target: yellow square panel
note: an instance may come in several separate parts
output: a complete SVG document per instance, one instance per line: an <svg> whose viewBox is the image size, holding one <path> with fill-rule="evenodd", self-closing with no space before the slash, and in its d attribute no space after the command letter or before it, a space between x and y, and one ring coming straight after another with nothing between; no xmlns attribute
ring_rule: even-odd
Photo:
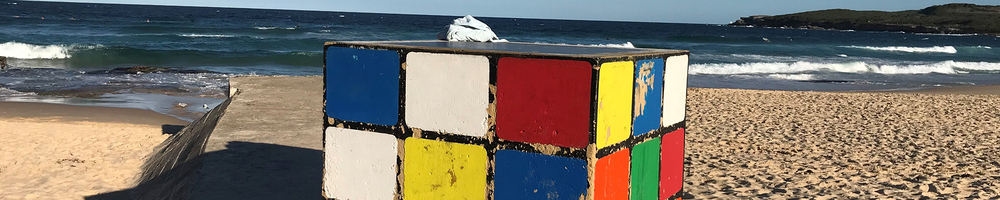
<svg viewBox="0 0 1000 200"><path fill-rule="evenodd" d="M602 148L627 139L631 132L631 108L633 67L634 65L632 61L625 61L621 62L612 62L602 64L599 71L597 128L596 141L598 148Z"/></svg>
<svg viewBox="0 0 1000 200"><path fill-rule="evenodd" d="M464 200L481 200L485 199L487 160L485 148L478 146L415 138L406 138L404 148L404 170L403 200L445 199Z"/></svg>

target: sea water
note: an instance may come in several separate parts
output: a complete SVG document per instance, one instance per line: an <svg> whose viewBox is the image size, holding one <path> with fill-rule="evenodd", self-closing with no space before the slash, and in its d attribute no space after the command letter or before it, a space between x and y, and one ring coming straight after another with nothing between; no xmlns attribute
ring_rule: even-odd
<svg viewBox="0 0 1000 200"><path fill-rule="evenodd" d="M7 1L0 1L0 56L7 56L11 69L0 71L0 100L59 102L71 104L136 107L140 105L158 105L144 108L166 113L181 110L185 112L204 112L204 106L215 106L225 95L228 77L238 75L322 75L322 48L325 41L394 40L430 40L457 16L440 16L276 10ZM881 90L903 90L938 87L1000 84L1000 38L986 35L950 35L732 27L723 25L531 19L476 17L489 25L501 38L522 42L691 50L689 86L696 87L828 91ZM214 71L200 74L163 73L133 74L94 73L103 70L140 65Z"/></svg>

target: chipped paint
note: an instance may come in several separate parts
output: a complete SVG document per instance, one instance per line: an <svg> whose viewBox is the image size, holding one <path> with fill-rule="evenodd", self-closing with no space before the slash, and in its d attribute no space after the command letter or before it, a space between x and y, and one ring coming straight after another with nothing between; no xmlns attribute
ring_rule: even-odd
<svg viewBox="0 0 1000 200"><path fill-rule="evenodd" d="M527 59L506 57L499 59L497 66L497 92L496 96L497 104L496 134L502 139L530 143L550 144L565 147L581 148L587 146L589 139L592 65L586 62L580 61L541 59Z"/></svg>
<svg viewBox="0 0 1000 200"><path fill-rule="evenodd" d="M535 56L528 54L507 55L501 52L471 55L463 51L428 50L421 47L371 47L356 45L348 48L395 53L379 61L372 60L369 54L353 53L346 62L373 61L358 68L344 68L343 60L330 59L328 50L327 71L332 77L337 70L361 70L350 73L368 73L372 70L384 70L380 76L360 81L370 81L390 77L402 79L393 82L400 88L384 99L395 104L397 123L386 122L386 117L367 119L333 116L344 112L328 107L327 125L392 138L384 142L394 154L392 176L384 179L392 183L391 196L344 197L345 192L332 192L326 187L337 181L326 178L346 168L332 166L374 162L358 157L359 163L325 161L323 196L336 199L476 199L491 200L514 199L630 199L665 198L678 194L683 174L683 136L670 131L684 127L687 57L686 53L626 55L619 57L585 57ZM344 87L327 75L327 94L353 98L368 95L343 93L354 86ZM577 168L556 164L571 160L579 163L580 172L565 174ZM384 69L370 64L397 61L393 69ZM361 178L346 178L349 182L368 184ZM377 113L346 113L368 118ZM361 90L361 92L390 93L379 89ZM327 136L326 145L340 138ZM330 147L326 147L325 156L332 156ZM339 101L328 96L326 103ZM469 116L453 116L454 112ZM385 167L379 164L371 169Z"/></svg>
<svg viewBox="0 0 1000 200"><path fill-rule="evenodd" d="M634 101L635 103L633 113L633 120L644 114L646 103L647 93L653 89L655 78L651 73L653 69L653 62L643 62L639 68L638 72L636 75L635 83L636 85L634 93Z"/></svg>
<svg viewBox="0 0 1000 200"><path fill-rule="evenodd" d="M587 181L586 160L569 158L510 150L499 150L494 157L497 161L495 169L495 189L494 198L499 200L506 199L535 200L575 200L580 195L585 194L588 186Z"/></svg>
<svg viewBox="0 0 1000 200"><path fill-rule="evenodd" d="M394 51L358 49L335 47L329 47L326 52L326 74L325 78L326 88L326 100L325 109L328 117L349 121L369 123L388 126L397 125L399 118L400 65L399 54Z"/></svg>
<svg viewBox="0 0 1000 200"><path fill-rule="evenodd" d="M660 161L660 138L656 138L649 141L637 144L632 150L631 163L631 200L659 200L658 197Z"/></svg>
<svg viewBox="0 0 1000 200"><path fill-rule="evenodd" d="M393 135L348 129L329 127L326 131L324 188L324 192L328 197L340 199L389 199L394 197L396 185L397 140Z"/></svg>
<svg viewBox="0 0 1000 200"><path fill-rule="evenodd" d="M613 144L627 139L631 132L631 100L630 98L632 90L633 62L629 61L617 62L605 63L601 65L600 75L598 100L597 143L598 148L603 148Z"/></svg>
<svg viewBox="0 0 1000 200"><path fill-rule="evenodd" d="M439 199L450 199L481 200L485 199L487 160L485 148L479 146L414 138L407 138L404 145L406 153L403 161L405 177L403 191L403 199L408 200Z"/></svg>
<svg viewBox="0 0 1000 200"><path fill-rule="evenodd" d="M660 167L660 196L666 198L678 193L683 187L684 136L684 129L679 129L667 134L662 137Z"/></svg>
<svg viewBox="0 0 1000 200"><path fill-rule="evenodd" d="M535 149L535 150L548 155L554 155L559 152L562 149L556 146L541 144L534 143L530 145Z"/></svg>
<svg viewBox="0 0 1000 200"><path fill-rule="evenodd" d="M595 200L629 200L629 178L630 166L629 149L624 149L622 150L600 159L596 162L595 177Z"/></svg>
<svg viewBox="0 0 1000 200"><path fill-rule="evenodd" d="M406 87L405 94L405 121L408 126L420 128L426 130L462 135L480 137L485 136L488 128L489 81L490 77L489 60L483 56L412 52L407 54Z"/></svg>
<svg viewBox="0 0 1000 200"><path fill-rule="evenodd" d="M656 59L641 60L636 62L636 73L634 78L633 119L632 135L638 136L643 134L647 134L661 127L661 99L663 95L662 89L663 65L663 59L656 58Z"/></svg>

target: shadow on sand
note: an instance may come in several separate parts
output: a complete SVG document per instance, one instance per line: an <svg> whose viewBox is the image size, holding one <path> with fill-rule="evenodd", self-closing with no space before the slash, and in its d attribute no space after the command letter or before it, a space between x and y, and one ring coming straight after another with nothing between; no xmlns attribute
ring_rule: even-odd
<svg viewBox="0 0 1000 200"><path fill-rule="evenodd" d="M229 98L218 106L187 126L181 128L164 125L162 128L165 133L174 133L156 148L142 166L142 172L134 188L84 197L88 200L97 200L150 199L155 200L196 199L322 199L321 192L323 157L322 151L318 150L273 144L233 141L227 143L225 149L211 152L205 152L207 141L233 98Z"/></svg>
<svg viewBox="0 0 1000 200"><path fill-rule="evenodd" d="M86 200L166 199L321 199L322 167L322 151L310 149L270 144L243 142L230 142L225 150L205 153L197 158L181 164L160 175L129 189L85 197ZM185 176L189 178L199 178L193 183L184 183ZM204 165L195 174L189 174L191 169L198 169L198 165Z"/></svg>

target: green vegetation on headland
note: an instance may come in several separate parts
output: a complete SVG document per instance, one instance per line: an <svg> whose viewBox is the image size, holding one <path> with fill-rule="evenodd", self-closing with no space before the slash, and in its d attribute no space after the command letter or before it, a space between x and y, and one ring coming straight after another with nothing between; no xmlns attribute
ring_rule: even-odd
<svg viewBox="0 0 1000 200"><path fill-rule="evenodd" d="M911 10L894 12L874 11L859 11L843 9L832 9L774 16L756 16L744 17L730 24L732 26L746 26L830 30L882 31L897 32L949 34L973 34L1000 35L1000 6L993 6L969 4L947 4L928 7L921 10Z"/></svg>

